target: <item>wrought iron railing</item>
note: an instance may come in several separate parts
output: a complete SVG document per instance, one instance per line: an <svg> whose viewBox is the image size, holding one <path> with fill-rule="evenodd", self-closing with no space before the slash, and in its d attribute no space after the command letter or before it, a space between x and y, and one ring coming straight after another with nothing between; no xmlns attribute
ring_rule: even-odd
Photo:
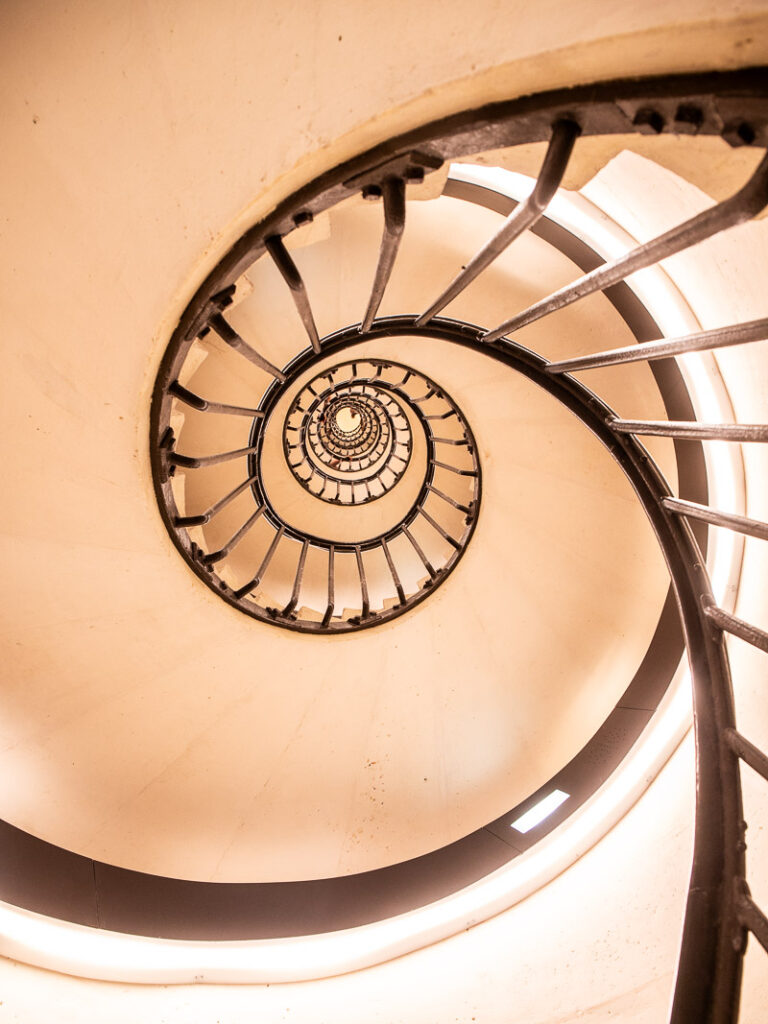
<svg viewBox="0 0 768 1024"><path fill-rule="evenodd" d="M246 477L231 487L215 477L204 491L204 508L189 509L169 511L176 535L190 538L188 556L229 601L255 617L308 632L340 632L384 622L417 604L453 569L473 533L479 510L481 478L476 444L463 414L446 392L423 374L394 362L362 357L321 369L296 387L297 371L265 390L257 411L201 399L174 379L166 390L171 401L197 412L251 418L250 437L246 446L207 456L180 453L174 428L166 426L158 452L170 494L177 469L189 474L228 462L244 465ZM287 390L292 401L280 424L282 454L293 478L313 501L337 507L363 506L384 498L409 475L417 479L405 508L397 501L384 527L350 541L348 516L323 534L310 525L291 525L270 493L262 467L265 436L275 418L272 412ZM204 550L205 528L247 491L250 501L235 532ZM260 524L264 526L257 562L239 556L243 542ZM356 329L348 336L324 339L323 355L360 342ZM341 602L338 593L346 559L353 569L354 583ZM371 590L375 584L380 607L372 609ZM223 317L217 313L217 334L224 336ZM421 445L415 443L414 432L421 432ZM269 571L284 556L277 573ZM282 588L286 600L274 600Z"/></svg>
<svg viewBox="0 0 768 1024"><path fill-rule="evenodd" d="M562 181L579 136L628 133L718 135L735 145L768 146L768 69L730 73L610 83L536 96L466 112L401 136L328 173L289 199L243 237L198 290L179 324L163 361L154 394L151 429L153 470L158 501L170 535L194 572L231 604L263 620L320 633L371 626L407 611L446 576L471 538L480 502L480 465L468 422L440 386L410 368L368 355L355 359L355 346L397 337L427 337L474 349L539 384L577 415L615 456L648 514L668 563L691 668L697 757L697 798L695 851L672 1015L673 1024L723 1024L737 1020L743 954L749 932L768 950L768 920L751 899L747 885L740 770L743 761L768 781L768 758L737 729L724 634L730 633L768 653L768 633L717 606L694 530L696 524L712 524L766 541L768 525L675 495L638 438L647 435L735 444L768 442L768 424L624 420L572 376L573 372L714 350L768 338L768 318L552 363L521 346L511 334L595 292L615 293L628 276L759 214L768 204L768 155L735 195L579 278L497 325L468 324L437 315L524 231L535 227ZM377 317L406 226L408 186L446 161L492 149L548 140L540 176L531 194L422 314ZM383 203L383 229L378 263L366 308L333 335L320 338L302 275L283 241L295 228L357 192ZM279 422L286 465L309 500L347 507L392 499L398 511L388 528L351 542L296 528L279 513L264 482L263 443L283 399L290 407ZM263 256L270 257L289 287L310 344L283 367L273 365L224 318L244 271ZM189 368L208 331L264 375L264 386L251 407L209 400L192 391ZM183 449L187 416L243 417L249 428L245 445L203 456ZM188 506L177 474L190 475L227 462L241 466L243 479L202 506ZM250 502L235 533L218 543L207 529L220 512L244 494ZM343 554L356 565L356 607L340 607L335 593L338 558ZM258 523L267 523L259 554L234 564L231 558ZM279 576L288 596L279 604L270 599L267 585L282 546L291 544L292 555L280 563ZM371 599L369 558L379 559L376 580L387 580L391 591ZM404 510L395 501L412 470L419 484ZM428 554L414 524L429 529L441 561ZM424 456L417 460L412 436L417 429L424 435ZM398 561L404 547L416 554L417 570ZM306 592L325 595L313 605Z"/></svg>

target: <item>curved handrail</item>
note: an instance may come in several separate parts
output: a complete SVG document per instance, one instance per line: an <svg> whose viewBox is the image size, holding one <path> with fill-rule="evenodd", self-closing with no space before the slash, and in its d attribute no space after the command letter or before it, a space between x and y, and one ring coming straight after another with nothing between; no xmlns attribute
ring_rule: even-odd
<svg viewBox="0 0 768 1024"><path fill-rule="evenodd" d="M406 227L405 186L444 161L501 145L550 140L550 152L534 194L547 196L560 179L578 135L679 131L721 135L730 141L768 146L768 72L760 68L745 71L630 82L612 82L537 96L467 112L414 131L337 168L281 204L266 220L247 232L201 286L182 317L162 364L153 401L151 432L156 491L162 507L168 503L167 468L175 456L168 435L170 401L175 397L198 409L203 401L178 385L179 372L191 344L209 328L274 378L273 388L293 375L303 358L283 368L274 367L232 330L221 316L241 272L268 251L289 286L310 341L312 359L332 353L338 347L334 339L319 339L301 274L281 241L292 229L356 191L384 198L382 249L366 313L356 336L369 340L405 325L417 333L450 334L453 341L481 344L496 355L513 360L518 371L549 379L565 402L582 403L584 389L568 371L669 357L691 351L710 350L766 338L766 320L646 344L550 365L508 338L509 334L589 294L622 285L627 276L756 215L768 204L768 155L735 195L610 263L606 263L490 329L460 325L433 317L450 296L479 274L535 217L521 214L466 265L473 270L449 284L420 317L375 319ZM768 920L751 899L747 885L740 770L742 760L768 780L768 758L737 730L725 635L731 633L763 650L768 650L768 634L717 607L705 565L690 524L697 520L765 538L768 525L675 498L636 438L645 434L736 443L768 442L768 425L621 420L594 396L591 426L618 459L632 465L633 484L655 528L670 571L691 666L697 758L697 800L694 856L671 1020L673 1024L731 1024L737 1019L743 956L749 931L768 949ZM180 550L185 548L173 530L183 523L165 521ZM538 215L540 202L527 204Z"/></svg>

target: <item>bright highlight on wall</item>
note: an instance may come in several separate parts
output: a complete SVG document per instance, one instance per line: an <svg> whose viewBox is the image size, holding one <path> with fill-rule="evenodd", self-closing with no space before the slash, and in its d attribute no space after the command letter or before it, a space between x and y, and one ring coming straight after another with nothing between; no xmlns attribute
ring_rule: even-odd
<svg viewBox="0 0 768 1024"><path fill-rule="evenodd" d="M569 794L557 789L555 789L512 823L511 827L521 833L525 834L548 817L569 798Z"/></svg>

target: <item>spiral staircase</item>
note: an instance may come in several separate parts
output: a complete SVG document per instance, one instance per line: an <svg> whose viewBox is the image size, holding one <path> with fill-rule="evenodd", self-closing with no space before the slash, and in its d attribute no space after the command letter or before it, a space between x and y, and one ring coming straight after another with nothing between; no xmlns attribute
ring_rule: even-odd
<svg viewBox="0 0 768 1024"><path fill-rule="evenodd" d="M102 62L180 24L174 6L104 22L86 6L44 22L9 6L8 37L34 39L53 86L47 97L11 60L12 106L27 158L11 168L6 303L14 344L8 369L9 586L4 720L0 945L11 1010L20 1021L129 1014L180 1020L233 1019L253 1005L268 1019L599 1021L761 1021L768 987L764 825L768 811L764 688L767 514L764 272L768 197L768 77L760 45L765 10L710 22L698 11L688 30L707 62L647 56L669 24L635 26L618 44L603 25L571 81L517 56L520 89L490 66L469 87L385 116L281 175L267 165L261 196L204 247L177 183L177 231L135 223L147 168L146 196L168 197L165 176L206 140L180 129L172 106L205 96L206 76L182 78L136 106L143 124L156 117L161 160L128 134L119 113L128 93ZM87 164L68 141L89 138L77 106L85 97L116 123L104 192L85 193ZM253 183L222 151L192 174L210 174L209 196ZM85 53L78 63L60 40L75 25ZM209 43L233 46L234 10ZM169 67L164 49L123 69ZM100 100L90 95L96 67L111 86ZM128 215L107 224L126 185ZM181 35L202 38L194 14Z"/></svg>

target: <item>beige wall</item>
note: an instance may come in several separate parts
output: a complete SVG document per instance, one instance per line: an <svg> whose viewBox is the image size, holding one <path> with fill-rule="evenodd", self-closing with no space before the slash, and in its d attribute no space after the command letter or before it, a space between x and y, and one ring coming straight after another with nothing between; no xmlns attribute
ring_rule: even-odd
<svg viewBox="0 0 768 1024"><path fill-rule="evenodd" d="M3 127L0 299L5 329L4 478L14 482L5 506L2 543L7 584L4 717L0 725L7 752L23 733L13 785L31 785L61 809L76 790L87 801L87 776L77 753L70 767L65 732L45 724L81 722L98 757L92 764L110 764L115 739L91 729L88 718L110 704L117 722L127 700L140 723L139 703L161 706L172 679L190 670L180 641L168 644L166 627L180 628L190 608L212 624L199 643L212 642L230 613L201 590L172 550L158 518L143 515L153 505L145 439L149 391L168 333L205 270L248 224L321 169L393 133L471 104L576 82L653 72L745 66L767 60L768 5L396 3L5 3L0 11L0 101ZM546 890L465 934L382 966L327 981L285 986L152 988L85 982L3 960L2 1009L13 1020L519 1021L520 1024L556 1024L578 1018L657 1022L667 1005L689 859L692 774L690 743L686 743L645 797L604 841ZM765 409L765 379L754 353L722 361L736 410L746 421ZM147 731L126 729L115 784L126 801L164 766L144 758L136 770L133 749L147 743ZM746 680L738 695L759 734L759 661L735 651L740 677ZM751 548L742 603L752 614L765 610L763 554ZM766 516L761 456L749 454L748 511ZM748 970L747 1024L759 1024L761 966ZM107 821L120 809L114 794L98 809L86 846L98 837L98 813ZM166 608L143 595L146 578L163 582ZM115 636L134 635L130 658L114 661ZM192 698L182 711L189 723L207 717L205 704ZM105 603L94 566L107 578L118 616ZM66 661L67 686L49 700L48 681L61 680ZM93 675L91 665L114 663L113 673ZM151 664L155 677L132 685Z"/></svg>

